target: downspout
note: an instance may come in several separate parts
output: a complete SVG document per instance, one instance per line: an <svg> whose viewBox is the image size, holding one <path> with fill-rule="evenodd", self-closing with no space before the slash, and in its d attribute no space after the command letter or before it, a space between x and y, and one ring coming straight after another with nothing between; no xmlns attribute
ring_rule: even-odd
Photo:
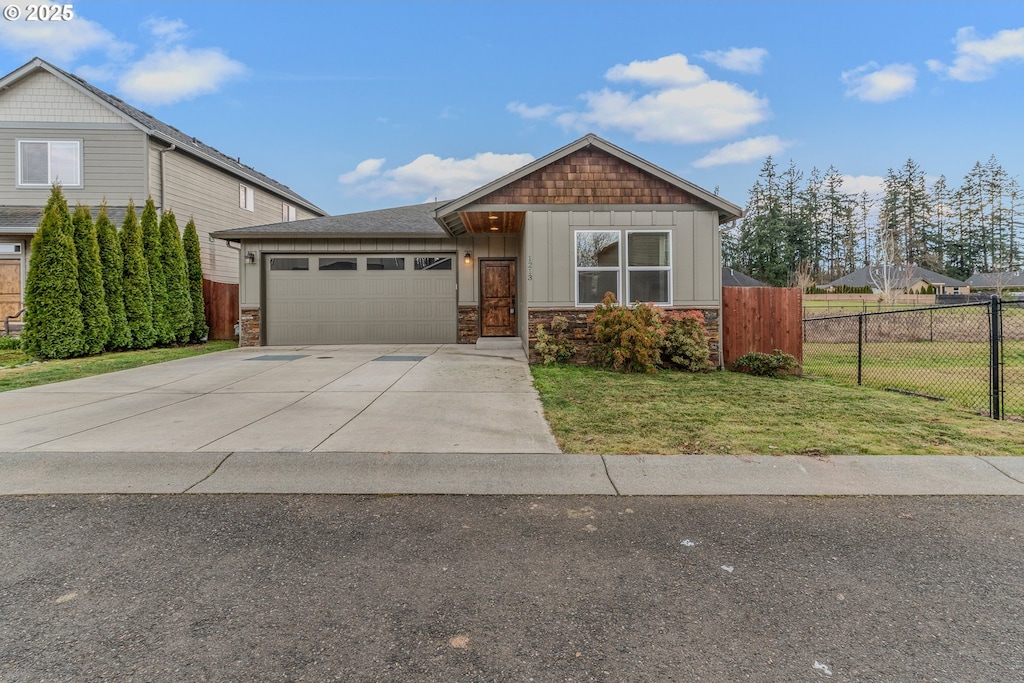
<svg viewBox="0 0 1024 683"><path fill-rule="evenodd" d="M165 154L176 149L176 144L171 144L170 147L163 149L159 151L160 157L161 192L160 196L161 204L160 202L161 213L166 212L166 183L165 160Z"/></svg>

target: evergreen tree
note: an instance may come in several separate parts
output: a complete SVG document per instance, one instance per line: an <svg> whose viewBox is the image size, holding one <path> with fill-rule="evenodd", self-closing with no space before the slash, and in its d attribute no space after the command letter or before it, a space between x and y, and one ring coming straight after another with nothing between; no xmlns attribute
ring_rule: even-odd
<svg viewBox="0 0 1024 683"><path fill-rule="evenodd" d="M97 236L89 208L78 204L73 217L74 237L78 262L78 277L81 296L81 307L84 335L84 353L90 355L101 353L110 337L112 326L106 302Z"/></svg>
<svg viewBox="0 0 1024 683"><path fill-rule="evenodd" d="M146 256L144 252L142 230L133 204L130 201L122 226L120 235L124 266L123 275L124 301L127 322L131 337L130 348L143 349L152 347L156 340L152 314L152 294Z"/></svg>
<svg viewBox="0 0 1024 683"><path fill-rule="evenodd" d="M66 358L81 355L85 347L77 262L71 215L59 186L54 185L41 221L31 244L30 266L26 279L24 324L21 337L23 350L30 355L42 358Z"/></svg>
<svg viewBox="0 0 1024 683"><path fill-rule="evenodd" d="M184 251L174 212L169 210L164 212L160 222L168 307L168 316L174 333L175 341L179 343L186 343L191 336L193 325L193 312Z"/></svg>
<svg viewBox="0 0 1024 683"><path fill-rule="evenodd" d="M756 181L750 191L747 208L740 227L739 250L742 255L743 270L753 277L776 286L786 285L791 276L785 262L786 246L786 225L779 188L779 179L774 161L768 156Z"/></svg>
<svg viewBox="0 0 1024 683"><path fill-rule="evenodd" d="M203 277L199 242L196 227L193 219L190 219L186 226L183 238L183 247L186 263L190 296L192 307L192 325L191 340L197 342L205 339L209 333L209 329L205 315L205 305L203 295Z"/></svg>
<svg viewBox="0 0 1024 683"><path fill-rule="evenodd" d="M170 320L164 260L160 225L154 202L150 196L146 202L141 217L141 223L144 252L146 257L152 295L152 317L154 330L156 334L156 345L167 345L174 342L174 331Z"/></svg>
<svg viewBox="0 0 1024 683"><path fill-rule="evenodd" d="M113 350L128 348L131 344L131 335L126 317L123 284L123 272L124 268L121 245L115 228L110 221L105 203L100 206L95 225L96 235L102 272L105 299L111 324L111 331L105 348Z"/></svg>

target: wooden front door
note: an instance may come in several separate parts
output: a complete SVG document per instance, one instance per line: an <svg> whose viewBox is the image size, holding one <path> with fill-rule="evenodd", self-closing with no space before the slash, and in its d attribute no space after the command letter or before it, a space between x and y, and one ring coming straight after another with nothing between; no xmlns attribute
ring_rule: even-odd
<svg viewBox="0 0 1024 683"><path fill-rule="evenodd" d="M16 259L5 259L0 261L0 322L7 316L12 316L20 312L22 299L21 284L21 261Z"/></svg>
<svg viewBox="0 0 1024 683"><path fill-rule="evenodd" d="M515 306L516 302L516 259L481 259L481 310L480 314L481 326L481 336L515 336L516 332Z"/></svg>

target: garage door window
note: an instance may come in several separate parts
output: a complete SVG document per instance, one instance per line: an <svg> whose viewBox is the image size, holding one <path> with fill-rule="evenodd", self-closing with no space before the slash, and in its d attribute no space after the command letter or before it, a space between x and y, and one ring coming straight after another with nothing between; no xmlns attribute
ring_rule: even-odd
<svg viewBox="0 0 1024 683"><path fill-rule="evenodd" d="M452 257L418 257L414 259L414 269L418 271L423 270L449 271L452 270Z"/></svg>
<svg viewBox="0 0 1024 683"><path fill-rule="evenodd" d="M278 257L274 257L270 259L270 271L309 271L309 258Z"/></svg>
<svg viewBox="0 0 1024 683"><path fill-rule="evenodd" d="M319 258L319 262L318 267L320 271L353 271L357 270L357 262L355 257L346 257L344 258Z"/></svg>
<svg viewBox="0 0 1024 683"><path fill-rule="evenodd" d="M405 259L400 257L368 257L366 260L366 268L370 271L379 270L400 271L404 271L405 267Z"/></svg>

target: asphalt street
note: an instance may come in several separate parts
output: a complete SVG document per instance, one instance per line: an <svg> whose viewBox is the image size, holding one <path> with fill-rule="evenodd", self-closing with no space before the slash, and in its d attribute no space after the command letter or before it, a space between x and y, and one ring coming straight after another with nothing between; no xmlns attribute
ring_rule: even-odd
<svg viewBox="0 0 1024 683"><path fill-rule="evenodd" d="M194 495L190 496L33 496L0 498L0 682L99 681L1018 681L1024 679L1024 500L1019 497L547 497Z"/></svg>

